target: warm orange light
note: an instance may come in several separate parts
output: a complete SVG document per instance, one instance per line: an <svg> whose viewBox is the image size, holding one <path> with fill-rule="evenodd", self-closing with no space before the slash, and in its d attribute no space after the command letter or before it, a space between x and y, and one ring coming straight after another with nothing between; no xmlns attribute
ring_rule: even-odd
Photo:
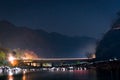
<svg viewBox="0 0 120 80"><path fill-rule="evenodd" d="M13 73L10 71L8 75L8 80L13 80Z"/></svg>
<svg viewBox="0 0 120 80"><path fill-rule="evenodd" d="M25 51L21 58L24 59L31 59L38 58L38 57L34 52L30 51Z"/></svg>
<svg viewBox="0 0 120 80"><path fill-rule="evenodd" d="M12 66L16 66L18 63L19 62L15 60L15 57L10 54L9 55L8 59Z"/></svg>
<svg viewBox="0 0 120 80"><path fill-rule="evenodd" d="M92 58L96 58L96 55L94 54L93 53Z"/></svg>
<svg viewBox="0 0 120 80"><path fill-rule="evenodd" d="M18 66L18 61L14 61L12 65L14 66Z"/></svg>
<svg viewBox="0 0 120 80"><path fill-rule="evenodd" d="M26 77L25 72L24 70L22 80L27 80Z"/></svg>

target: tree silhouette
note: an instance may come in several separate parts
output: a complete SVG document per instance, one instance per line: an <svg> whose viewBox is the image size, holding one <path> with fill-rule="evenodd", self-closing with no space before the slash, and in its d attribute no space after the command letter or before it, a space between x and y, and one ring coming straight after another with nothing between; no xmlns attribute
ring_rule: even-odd
<svg viewBox="0 0 120 80"><path fill-rule="evenodd" d="M5 65L6 63L6 56L5 52L1 51L0 52L0 65Z"/></svg>

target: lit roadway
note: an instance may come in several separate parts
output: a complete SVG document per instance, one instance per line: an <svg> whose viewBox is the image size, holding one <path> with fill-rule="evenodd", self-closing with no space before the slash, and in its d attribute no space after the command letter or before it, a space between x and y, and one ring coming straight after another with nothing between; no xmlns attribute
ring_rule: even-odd
<svg viewBox="0 0 120 80"><path fill-rule="evenodd" d="M30 60L35 61L83 61L92 60L94 58L35 58L31 59L14 59L17 60L21 60L26 61Z"/></svg>
<svg viewBox="0 0 120 80"><path fill-rule="evenodd" d="M52 61L58 61L65 60L65 61L69 60L67 61L72 60L88 60L88 58L37 58L35 59L31 59L34 60L41 60L45 61L43 60Z"/></svg>

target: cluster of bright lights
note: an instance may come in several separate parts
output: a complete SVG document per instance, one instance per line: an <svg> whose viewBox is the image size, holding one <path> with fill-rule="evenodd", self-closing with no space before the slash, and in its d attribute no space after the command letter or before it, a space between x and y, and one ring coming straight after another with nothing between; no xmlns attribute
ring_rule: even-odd
<svg viewBox="0 0 120 80"><path fill-rule="evenodd" d="M15 58L10 54L8 58L8 59L10 62L14 61Z"/></svg>

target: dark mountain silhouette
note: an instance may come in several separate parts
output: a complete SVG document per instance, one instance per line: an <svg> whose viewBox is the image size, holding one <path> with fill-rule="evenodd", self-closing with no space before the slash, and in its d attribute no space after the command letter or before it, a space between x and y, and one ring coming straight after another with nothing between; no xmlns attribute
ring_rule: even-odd
<svg viewBox="0 0 120 80"><path fill-rule="evenodd" d="M0 21L0 45L4 47L6 47L12 49L20 48L21 49L27 49L35 51L36 53L42 57L82 57L86 54L82 54L85 53L87 51L89 51L87 47L88 46L97 44L96 43L96 39L88 37L72 37L60 34L55 32L49 33L45 31L40 29L36 30L30 29L26 27L17 27L13 24L7 21Z"/></svg>
<svg viewBox="0 0 120 80"><path fill-rule="evenodd" d="M119 58L120 56L120 18L116 20L112 26L112 28L104 35L103 39L102 39L97 47L96 52L97 59L104 59Z"/></svg>

